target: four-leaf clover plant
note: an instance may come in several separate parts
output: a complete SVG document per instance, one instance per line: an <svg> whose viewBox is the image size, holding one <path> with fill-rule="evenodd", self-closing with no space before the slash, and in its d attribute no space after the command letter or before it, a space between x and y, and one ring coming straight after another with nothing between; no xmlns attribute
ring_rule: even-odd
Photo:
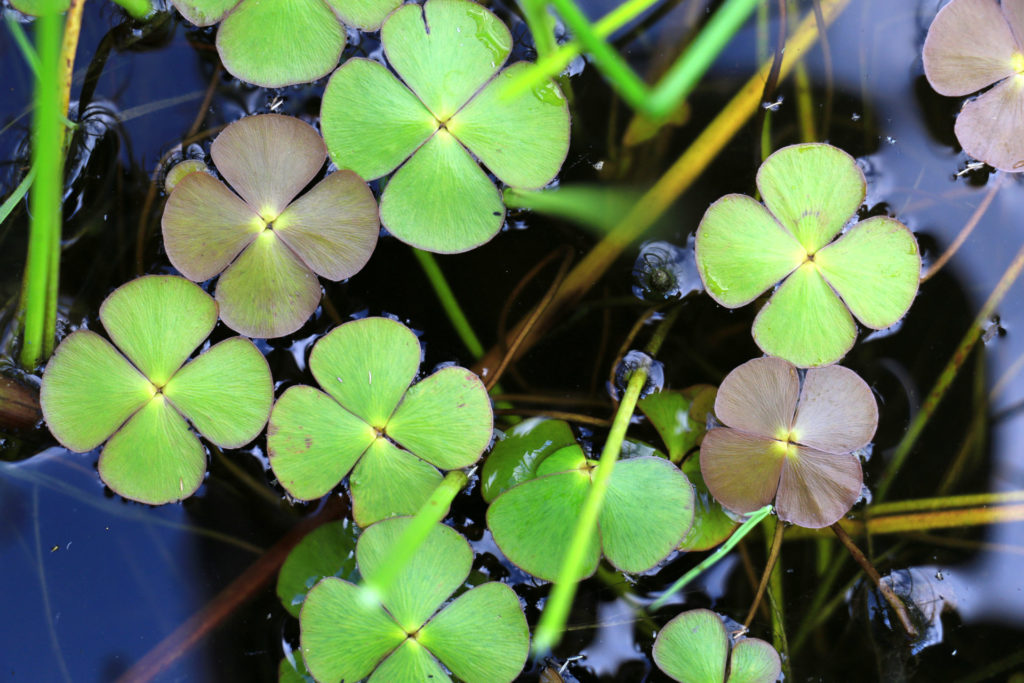
<svg viewBox="0 0 1024 683"><path fill-rule="evenodd" d="M1012 0L952 0L937 13L929 29L923 48L923 66L928 81L937 92L945 96L962 97L993 86L978 97L965 103L956 120L954 133L966 153L1000 170L1012 172L1024 172L1024 33L1024 1Z"/></svg>
<svg viewBox="0 0 1024 683"><path fill-rule="evenodd" d="M76 330L61 342L44 371L40 399L45 422L59 442L72 451L87 452L107 442L99 457L98 471L106 486L127 498L153 505L187 498L201 485L206 469L206 452L188 423L206 439L222 448L239 448L257 437L267 420L274 395L268 363L251 341L237 336L220 342L186 364L188 357L208 336L217 322L217 303L195 284L176 276L144 276L122 286L109 295L100 308L100 321L113 344L91 330Z"/></svg>
<svg viewBox="0 0 1024 683"><path fill-rule="evenodd" d="M900 320L909 308L918 290L921 266L919 248L911 231L893 218L876 216L854 224L835 241L865 199L865 177L852 157L831 145L812 143L785 147L768 156L757 172L756 183L764 204L744 195L730 194L710 205L697 229L695 249L699 273L709 295L722 305L732 309L749 303L782 281L754 320L753 340L767 354L783 358L802 368L826 365L839 361L853 346L858 332L853 317L871 329L885 329Z"/></svg>
<svg viewBox="0 0 1024 683"><path fill-rule="evenodd" d="M477 160L505 184L520 188L541 188L553 179L568 154L569 118L566 100L553 81L513 97L508 85L529 65L520 61L501 71L513 43L507 27L487 9L469 0L427 0L424 5L407 3L392 13L381 27L381 38L387 60L402 81L378 62L359 58L349 60L333 73L324 94L320 122L330 155L338 168L351 169L370 181L393 172L381 196L381 222L395 237L415 247L439 253L463 252L489 241L504 224L505 207L497 189Z"/></svg>
<svg viewBox="0 0 1024 683"><path fill-rule="evenodd" d="M394 586L382 600L367 600L364 588L340 578L323 578L308 592L300 612L301 648L307 669L317 681L357 681L366 678L369 682L416 681L451 682L449 672L465 683L506 683L516 678L526 662L530 635L517 594L506 585L492 581L472 588L446 603L464 584L470 572L474 554L467 541L451 528L440 524L435 526L419 551L402 570ZM355 550L360 575L370 584L392 553L410 518L398 517L376 523L361 533Z"/></svg>
<svg viewBox="0 0 1024 683"><path fill-rule="evenodd" d="M766 642L756 638L743 638L731 639L720 615L706 609L695 609L677 615L660 630L653 646L652 654L657 666L674 680L689 683L776 683L781 672L781 660L774 648Z"/></svg>
<svg viewBox="0 0 1024 683"><path fill-rule="evenodd" d="M865 447L874 435L878 419L877 405L869 387L853 370L839 366L811 369L802 374L791 364L778 358L758 358L740 365L724 378L715 401L715 414L722 425L706 432L699 455L704 480L712 495L726 507L738 513L749 513L773 501L779 518L803 527L820 528L838 522L861 496L863 480L860 459L852 452Z"/></svg>
<svg viewBox="0 0 1024 683"><path fill-rule="evenodd" d="M164 242L169 260L185 276L198 283L219 275L215 293L223 323L246 336L263 338L280 337L295 331L314 313L323 293L317 275L336 281L350 277L363 268L376 245L379 229L377 205L367 184L350 170L332 173L296 199L324 165L327 151L317 130L295 118L274 114L245 117L229 125L214 141L210 153L215 166L232 189L205 172L190 173L176 184L167 201L162 220Z"/></svg>
<svg viewBox="0 0 1024 683"><path fill-rule="evenodd" d="M310 354L309 367L321 389L303 385L292 386L277 400L270 417L267 438L270 464L280 483L295 499L310 500L324 496L349 473L354 519L363 528L385 517L416 512L442 480L440 471L466 467L477 461L492 438L493 416L489 398L480 378L465 368L448 366L413 385L422 356L419 341L411 331L399 322L384 318L367 318L340 325L318 341Z"/></svg>

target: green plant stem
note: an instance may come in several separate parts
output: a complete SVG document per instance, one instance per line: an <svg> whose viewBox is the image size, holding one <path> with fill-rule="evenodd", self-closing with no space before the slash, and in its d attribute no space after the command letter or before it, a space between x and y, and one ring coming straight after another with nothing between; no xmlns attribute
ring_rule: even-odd
<svg viewBox="0 0 1024 683"><path fill-rule="evenodd" d="M34 76L38 79L40 70L39 57L29 41L22 27L14 18L12 13L6 13L4 18L9 31L27 63L32 71Z"/></svg>
<svg viewBox="0 0 1024 683"><path fill-rule="evenodd" d="M512 98L540 85L559 74L580 52L582 46L577 39L563 45L547 56L543 56L531 67L518 76L508 88L508 97ZM605 39L657 3L660 0L627 0L606 15L592 26L593 34L601 39Z"/></svg>
<svg viewBox="0 0 1024 683"><path fill-rule="evenodd" d="M691 44L658 83L646 103L645 112L655 118L663 118L673 111L689 94L726 45L747 19L761 0L726 0L700 32Z"/></svg>
<svg viewBox="0 0 1024 683"><path fill-rule="evenodd" d="M701 574L728 554L735 546L741 540L766 517L772 512L772 505L766 505L758 510L754 511L730 537L712 553L676 581L658 598L650 605L649 610L654 611L662 606L677 593Z"/></svg>
<svg viewBox="0 0 1024 683"><path fill-rule="evenodd" d="M458 335L475 359L479 359L484 353L484 349L465 315L433 254L419 249L414 248L413 252L420 264Z"/></svg>
<svg viewBox="0 0 1024 683"><path fill-rule="evenodd" d="M543 0L523 0L520 4L527 24L533 38L538 57L542 59L554 53L558 47L553 31L554 25L552 18L547 12Z"/></svg>
<svg viewBox="0 0 1024 683"><path fill-rule="evenodd" d="M36 38L39 67L36 81L33 126L32 164L36 174L30 194L31 219L28 251L23 291L23 341L19 361L25 369L34 369L52 350L55 335L55 298L62 209L64 127L60 107L59 65L62 33L61 16L51 3L36 21ZM51 291L54 295L53 305L48 304L47 298Z"/></svg>
<svg viewBox="0 0 1024 683"><path fill-rule="evenodd" d="M883 475L875 492L874 499L879 503L883 501L921 433L963 365L995 310L1024 267L1024 247L1022 247L1001 277L923 403L922 407L912 420L905 434L896 449L891 462Z"/></svg>
<svg viewBox="0 0 1024 683"><path fill-rule="evenodd" d="M378 604L385 599L398 577L421 546L435 526L444 519L454 498L468 483L468 476L462 470L454 470L449 472L428 499L412 518L397 540L391 557L382 566L372 582L366 582L363 594L365 600L370 604Z"/></svg>
<svg viewBox="0 0 1024 683"><path fill-rule="evenodd" d="M0 206L0 223L6 220L15 207L24 197L27 193L35 177L35 171L34 167L30 167L26 175L15 189Z"/></svg>
<svg viewBox="0 0 1024 683"><path fill-rule="evenodd" d="M533 648L534 654L546 654L560 639L581 574L580 569L590 541L595 531L599 515L607 489L609 479L619 455L623 441L639 396L647 380L648 374L645 368L639 368L631 374L626 390L620 403L598 464L592 475L592 484L576 523L571 541L542 614L534 636Z"/></svg>

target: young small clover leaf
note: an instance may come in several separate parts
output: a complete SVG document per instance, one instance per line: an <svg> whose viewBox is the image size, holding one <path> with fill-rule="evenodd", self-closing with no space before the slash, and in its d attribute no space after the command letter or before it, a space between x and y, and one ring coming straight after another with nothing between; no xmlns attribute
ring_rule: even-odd
<svg viewBox="0 0 1024 683"><path fill-rule="evenodd" d="M781 662L778 654L771 645L757 638L741 638L733 642L730 654L730 639L720 615L706 609L695 609L680 614L667 623L658 634L652 652L656 664L665 673L676 681L691 683L775 683L781 672Z"/></svg>
<svg viewBox="0 0 1024 683"><path fill-rule="evenodd" d="M379 63L365 59L350 59L333 74L324 93L320 123L331 157L339 168L351 169L370 180L394 172L381 197L381 222L396 238L421 249L443 253L463 252L485 243L498 232L504 221L504 204L495 186L477 163L477 159L505 184L522 188L539 188L553 180L568 152L569 118L566 100L553 81L514 97L507 96L508 85L528 64L519 62L498 73L511 51L510 32L493 13L469 0L429 0L423 5L407 4L394 11L383 24L381 35L385 55L402 82Z"/></svg>
<svg viewBox="0 0 1024 683"><path fill-rule="evenodd" d="M694 493L692 485L677 467L662 457L640 456L619 460L609 480L606 497L598 522L599 533L592 536L581 572L585 577L595 571L602 554L619 570L636 573L648 570L668 556L678 545L694 521ZM509 560L527 572L544 580L554 581L560 568L592 481L595 464L587 459L581 447L575 443L550 452L530 467L532 478L521 481L496 497L487 510L487 522L495 542ZM495 472L510 476L509 483L520 479L520 473L500 466Z"/></svg>
<svg viewBox="0 0 1024 683"><path fill-rule="evenodd" d="M122 286L109 295L100 307L100 319L113 344L94 332L80 329L64 339L47 365L43 376L40 398L44 417L51 432L64 447L76 452L87 452L106 442L97 466L104 484L126 498L154 505L184 499L199 488L206 470L206 454L186 420L206 439L222 448L239 448L255 438L265 425L273 399L272 377L265 359L249 340L236 337L220 342L186 364L186 359L213 329L217 319L217 304L195 284L174 276L144 276Z"/></svg>
<svg viewBox="0 0 1024 683"><path fill-rule="evenodd" d="M276 403L269 419L268 446L270 464L281 485L294 497L301 500L320 498L337 485L351 470L350 483L354 518L362 528L388 516L417 512L443 478L438 469L448 470L466 467L477 461L492 438L493 416L487 392L477 376L463 367L445 367L411 387L420 363L420 345L414 334L401 323L385 318L368 318L343 324L315 343L308 365L323 391L304 385L289 387Z"/></svg>
<svg viewBox="0 0 1024 683"><path fill-rule="evenodd" d="M718 303L732 309L746 304L783 281L754 320L753 339L765 353L783 358L801 367L825 366L841 359L853 345L858 331L850 312L867 328L882 329L893 325L906 313L917 292L922 264L915 236L903 225L890 217L873 217L855 224L837 240L832 241L853 216L865 197L865 178L852 157L827 144L801 144L782 148L767 158L758 170L756 184L765 204L743 195L731 194L716 201L707 210L696 233L696 260L705 289Z"/></svg>
<svg viewBox="0 0 1024 683"><path fill-rule="evenodd" d="M210 26L223 20L216 38L217 49L224 67L235 77L262 87L274 88L314 81L324 76L337 66L346 42L345 24L368 31L377 31L388 13L401 4L400 0L173 0L173 4L185 18L198 26Z"/></svg>
<svg viewBox="0 0 1024 683"><path fill-rule="evenodd" d="M955 135L966 153L1000 170L1012 172L1024 172L1024 0L1013 0L952 0L938 12L929 29L923 46L923 63L926 77L934 89L942 95L957 97L969 95L994 84L990 90L965 103L955 122Z"/></svg>
<svg viewBox="0 0 1024 683"><path fill-rule="evenodd" d="M369 682L414 681L451 682L442 664L458 679L467 683L506 683L516 678L526 662L530 636L518 597L508 586L493 581L473 588L444 605L445 601L462 586L470 572L473 554L466 540L451 528L437 524L382 602L368 602L363 588L338 578L324 578L309 591L300 613L301 647L307 668L317 681L357 681L368 677ZM359 572L370 583L390 556L410 518L400 517L377 522L362 533L357 544L356 556Z"/></svg>
<svg viewBox="0 0 1024 683"><path fill-rule="evenodd" d="M199 283L220 274L215 293L223 323L248 337L277 338L296 331L314 312L322 296L317 274L335 282L354 275L366 264L377 242L379 224L376 203L368 186L351 171L338 171L326 177L301 197L294 199L321 169L326 158L324 143L313 127L297 119L274 113L243 118L222 130L210 149L213 162L235 192L207 173L193 172L178 182L167 201L162 220L165 247L171 263L188 278Z"/></svg>
<svg viewBox="0 0 1024 683"><path fill-rule="evenodd" d="M739 513L748 513L774 501L779 519L808 528L824 528L838 521L860 497L863 479L860 461L852 452L867 445L875 433L878 417L877 405L869 387L854 371L838 366L807 370L802 382L794 365L777 358L758 358L738 366L723 380L715 402L715 414L725 426L708 430L701 447L700 461L705 483L714 497L726 507Z"/></svg>

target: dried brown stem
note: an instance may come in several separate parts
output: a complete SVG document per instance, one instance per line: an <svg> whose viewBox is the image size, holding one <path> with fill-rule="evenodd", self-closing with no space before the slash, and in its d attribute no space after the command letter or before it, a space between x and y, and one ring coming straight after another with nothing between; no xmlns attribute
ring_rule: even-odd
<svg viewBox="0 0 1024 683"><path fill-rule="evenodd" d="M769 556L752 604L744 621L744 629L748 629L761 602L769 581L771 574L780 552L782 543L785 524L780 520L776 520L776 524Z"/></svg>

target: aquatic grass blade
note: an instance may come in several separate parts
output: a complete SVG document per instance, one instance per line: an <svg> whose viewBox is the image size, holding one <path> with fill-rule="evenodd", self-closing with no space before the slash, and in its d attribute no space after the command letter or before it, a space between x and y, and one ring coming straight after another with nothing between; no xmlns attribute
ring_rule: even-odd
<svg viewBox="0 0 1024 683"><path fill-rule="evenodd" d="M294 497L301 500L312 500L323 496L342 480L377 436L372 428L363 421L337 404L331 397L311 387L299 385L287 389L274 406L269 419L267 438L270 466L281 485Z"/></svg>
<svg viewBox="0 0 1024 683"><path fill-rule="evenodd" d="M140 502L155 505L181 500L192 495L202 483L206 470L206 454L198 439L189 429L183 417L160 395L156 395L117 431L103 449L98 462L99 473L104 483L121 496Z"/></svg>
<svg viewBox="0 0 1024 683"><path fill-rule="evenodd" d="M718 615L706 609L697 609L681 613L666 624L659 632L652 650L653 657L658 667L676 681L692 681L696 683L711 683L725 680L729 646L728 637L724 626Z"/></svg>
<svg viewBox="0 0 1024 683"><path fill-rule="evenodd" d="M365 32L374 32L380 29L382 23L388 15L401 4L401 0L361 0L357 2L346 0L325 0L337 16L343 21L345 25L357 28Z"/></svg>
<svg viewBox="0 0 1024 683"><path fill-rule="evenodd" d="M453 529L442 524L435 524L418 551L405 566L382 601L390 614L408 633L415 633L434 614L445 600L462 585L469 574L473 560L473 553L467 541ZM357 564L367 584L373 586L374 577L392 557L395 547L412 518L394 518L368 527L362 534L357 549Z"/></svg>
<svg viewBox="0 0 1024 683"><path fill-rule="evenodd" d="M487 391L477 375L462 367L448 367L440 370L411 387L387 424L386 434L400 445L419 457L444 470L466 467L477 461L492 439L493 415Z"/></svg>
<svg viewBox="0 0 1024 683"><path fill-rule="evenodd" d="M873 329L883 329L894 324L906 314L918 291L921 269L921 258L916 240L910 230L894 219L878 216L858 223L839 239L819 251L815 256L815 261L822 275L840 296L853 314L861 323ZM1020 130L1024 134L1024 123Z"/></svg>
<svg viewBox="0 0 1024 683"><path fill-rule="evenodd" d="M848 309L826 282L813 262L807 262L787 278L757 315L753 327L754 340L765 353L782 358L800 367L813 367L831 364L842 358L852 347L856 339L856 327Z"/></svg>
<svg viewBox="0 0 1024 683"><path fill-rule="evenodd" d="M615 187L608 184L585 184L575 183L541 190L530 190L508 187L503 190L503 198L507 208L523 208L540 213L569 220L591 229L603 236L625 217L642 195L638 190L622 187Z"/></svg>
<svg viewBox="0 0 1024 683"><path fill-rule="evenodd" d="M754 511L772 502L777 494L786 451L783 443L767 438L750 435L733 429L717 428L706 433L701 449L700 461L703 478L710 492L725 507L736 512L746 513Z"/></svg>
<svg viewBox="0 0 1024 683"><path fill-rule="evenodd" d="M600 513L599 524L602 549L609 562L619 570L631 573L647 571L666 558L679 544L694 522L694 493L691 484L677 467L665 459L653 457L638 457L620 460L609 479L605 501Z"/></svg>
<svg viewBox="0 0 1024 683"><path fill-rule="evenodd" d="M577 471L545 476L522 483L497 497L487 510L487 524L498 547L511 562L527 572L544 580L553 581L557 576L573 533L574 521L578 518L590 485L589 474ZM600 556L599 538L594 532L589 539L578 570L581 579L595 572Z"/></svg>
<svg viewBox="0 0 1024 683"><path fill-rule="evenodd" d="M863 477L859 459L851 454L837 455L802 446L792 445L783 465L776 501L776 509L779 519L808 528L823 528L840 520L860 497Z"/></svg>
<svg viewBox="0 0 1024 683"><path fill-rule="evenodd" d="M284 608L294 617L299 618L302 603L312 586L324 577L335 577L352 582L359 580L356 568L355 551L358 529L349 519L324 524L312 530L290 551L278 574L276 585L276 592Z"/></svg>
<svg viewBox="0 0 1024 683"><path fill-rule="evenodd" d="M223 448L240 448L257 437L266 423L273 403L273 381L269 367L264 357L249 340L237 336L218 343L179 370L164 388L164 394L206 439Z"/></svg>
<svg viewBox="0 0 1024 683"><path fill-rule="evenodd" d="M780 358L757 358L740 365L727 375L721 384L715 400L714 411L717 418L727 426L761 437L784 439L792 424L800 391L800 379L794 366Z"/></svg>
<svg viewBox="0 0 1024 683"><path fill-rule="evenodd" d="M403 642L407 635L379 604L367 603L364 599L364 589L341 579L330 577L322 580L309 591L300 613L301 648L308 670L319 681L358 681L368 676L387 654Z"/></svg>
<svg viewBox="0 0 1024 683"><path fill-rule="evenodd" d="M514 680L523 669L528 655L529 643L529 630L517 594L505 584L490 582L469 590L446 606L423 627L418 635L419 642L428 648L461 680L473 683L508 683Z"/></svg>
<svg viewBox="0 0 1024 683"><path fill-rule="evenodd" d="M306 265L319 275L335 282L350 277L366 265L377 243L379 228L379 219L376 201L366 183L353 172L344 170L333 173L291 204L274 222L274 231L282 241L293 250Z"/></svg>
<svg viewBox="0 0 1024 683"><path fill-rule="evenodd" d="M943 96L962 96L973 93L1014 73L1012 58L1014 53L1021 50L1011 31L1004 13L994 0L959 0L947 4L939 10L929 28L923 47L923 61L925 72L932 87Z"/></svg>
<svg viewBox="0 0 1024 683"><path fill-rule="evenodd" d="M238 4L240 0L172 0L173 4L186 20L200 27L211 26L222 20L232 8Z"/></svg>
<svg viewBox="0 0 1024 683"><path fill-rule="evenodd" d="M393 176L381 196L380 209L382 224L398 239L412 246L437 253L458 253L472 249L490 240L500 229L504 222L505 208L496 187L462 145L446 130L438 130Z"/></svg>
<svg viewBox="0 0 1024 683"><path fill-rule="evenodd" d="M315 274L270 230L264 230L238 257L219 278L215 295L220 308L220 319L230 328L246 336L254 338L272 338L284 336L298 330L315 311L321 298L321 286Z"/></svg>
<svg viewBox="0 0 1024 683"><path fill-rule="evenodd" d="M773 683L777 681L782 671L780 658L778 652L766 642L756 638L741 638L733 647L730 659L729 675L726 683Z"/></svg>
<svg viewBox="0 0 1024 683"><path fill-rule="evenodd" d="M107 341L95 333L87 330L79 330L66 337L46 366L40 391L40 402L43 415L49 429L61 444L73 451L85 452L97 447L111 436L127 419L153 397L156 388Z"/></svg>
<svg viewBox="0 0 1024 683"><path fill-rule="evenodd" d="M313 127L296 118L277 114L265 114L243 118L224 129L212 143L210 154L217 169L232 188L267 222L274 221L287 206L321 169L326 158L326 148L320 136ZM242 3L241 9L259 4L250 1ZM218 39L225 33L226 22L220 28ZM268 25L290 25L283 22Z"/></svg>
<svg viewBox="0 0 1024 683"><path fill-rule="evenodd" d="M1019 74L1005 80L981 95L965 104L954 125L955 135L967 154L1000 170L1019 173L1024 167L1024 76Z"/></svg>
<svg viewBox="0 0 1024 683"><path fill-rule="evenodd" d="M161 219L164 244L169 259L176 269L194 282L204 282L222 272L235 258L265 227L265 223L253 209L219 181L207 174L198 172L189 174L178 183L168 198Z"/></svg>
<svg viewBox="0 0 1024 683"><path fill-rule="evenodd" d="M503 66L511 50L512 40L507 27L489 10L468 0L428 0L422 7L415 4L404 5L391 14L382 27L381 38L388 61L405 82L440 122L445 123Z"/></svg>
<svg viewBox="0 0 1024 683"><path fill-rule="evenodd" d="M365 683L419 683L426 680L432 683L450 683L451 679L428 649L424 647L415 638L408 638L381 662Z"/></svg>
<svg viewBox="0 0 1024 683"><path fill-rule="evenodd" d="M200 287L183 278L171 276L144 276L124 284L106 298L100 308L99 317L112 341L158 388L163 387L189 356L212 331L217 321L217 305Z"/></svg>
<svg viewBox="0 0 1024 683"><path fill-rule="evenodd" d="M447 129L505 184L530 189L541 188L552 180L560 169L569 149L569 114L567 102L559 87L551 80L513 99L505 95L510 84L530 64L520 62L510 66L495 77L447 123Z"/></svg>
<svg viewBox="0 0 1024 683"><path fill-rule="evenodd" d="M830 453L843 454L865 447L871 440L878 424L878 407L871 389L864 380L851 370L837 365L823 368L808 370L803 381L799 403L793 423L792 440L804 445Z"/></svg>
<svg viewBox="0 0 1024 683"><path fill-rule="evenodd" d="M348 60L332 74L324 92L321 114L321 125L324 138L332 160L340 169L351 169L367 180L373 180L393 171L437 130L439 123L413 93L382 65L364 58L353 58Z"/></svg>
<svg viewBox="0 0 1024 683"><path fill-rule="evenodd" d="M855 214L866 194L866 179L852 157L838 148L825 144L809 143L785 147L769 156L762 164L757 173L757 186L767 208L780 223L793 234L809 254L814 254L833 239Z"/></svg>
<svg viewBox="0 0 1024 683"><path fill-rule="evenodd" d="M310 369L320 386L344 407L377 429L383 429L417 373L421 356L419 340L407 327L396 321L385 318L373 317L349 322L337 327L318 341L311 352L309 363Z"/></svg>
<svg viewBox="0 0 1024 683"><path fill-rule="evenodd" d="M353 517L360 526L366 527L380 520L397 515L412 515L420 509L443 479L441 473L431 464L396 446L385 438L376 438L354 468L350 477Z"/></svg>
<svg viewBox="0 0 1024 683"><path fill-rule="evenodd" d="M337 65L346 42L346 33L331 9L322 0L290 0L286 2L255 2L251 0L242 2L221 21L216 40L218 52L226 70L237 78L262 87L274 88L314 81L326 75Z"/></svg>
<svg viewBox="0 0 1024 683"><path fill-rule="evenodd" d="M491 503L497 496L518 484L535 477L537 467L549 455L561 448L576 443L569 424L560 420L531 418L512 426L506 433L504 439L497 441L486 458L480 474L481 493L486 503Z"/></svg>
<svg viewBox="0 0 1024 683"><path fill-rule="evenodd" d="M720 198L708 208L698 228L695 240L696 258L700 275L707 292L715 301L729 308L739 307L750 302L798 268L806 260L806 253L795 237L784 229L758 201L744 195L733 194Z"/></svg>

